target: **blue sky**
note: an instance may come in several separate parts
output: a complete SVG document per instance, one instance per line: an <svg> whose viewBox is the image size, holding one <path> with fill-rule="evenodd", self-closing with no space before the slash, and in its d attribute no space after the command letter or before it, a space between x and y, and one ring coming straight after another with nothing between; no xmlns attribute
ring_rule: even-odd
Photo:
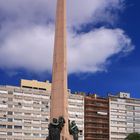
<svg viewBox="0 0 140 140"><path fill-rule="evenodd" d="M96 93L105 97L109 93L114 94L121 91L132 93L132 97L140 97L139 90L140 92L140 85L139 81L140 77L139 73L140 69L139 59L140 43L139 39L140 33L140 29L139 0L93 0L86 0L68 1L67 10L67 21L68 39L67 44L68 48L69 88L73 91L80 91ZM33 0L25 0L24 2L20 2L17 0L13 0L13 3L8 4L8 1L2 0L0 2L0 68L0 85L19 85L21 78L28 79L36 79L42 81L46 80L51 80L52 54L53 49L54 25L56 0L37 0L32 4Z"/></svg>

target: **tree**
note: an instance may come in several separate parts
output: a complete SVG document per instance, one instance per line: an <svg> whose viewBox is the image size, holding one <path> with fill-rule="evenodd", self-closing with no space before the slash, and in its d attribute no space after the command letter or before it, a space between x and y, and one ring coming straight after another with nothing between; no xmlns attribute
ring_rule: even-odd
<svg viewBox="0 0 140 140"><path fill-rule="evenodd" d="M128 135L125 139L126 140L140 140L140 134L138 133L132 133Z"/></svg>

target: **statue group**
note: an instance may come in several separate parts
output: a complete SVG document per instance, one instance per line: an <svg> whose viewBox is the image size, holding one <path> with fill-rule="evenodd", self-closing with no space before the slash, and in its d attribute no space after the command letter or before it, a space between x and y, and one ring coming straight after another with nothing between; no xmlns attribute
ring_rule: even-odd
<svg viewBox="0 0 140 140"><path fill-rule="evenodd" d="M53 122L49 124L49 128L48 126L49 131L49 135L47 139L48 140L60 140L60 135L63 127L65 123L65 121L63 117L59 117L58 119L54 118L53 117Z"/></svg>
<svg viewBox="0 0 140 140"><path fill-rule="evenodd" d="M60 140L60 136L62 129L63 128L65 123L65 119L62 117L57 118L59 119L53 118L53 120L49 125L48 130L49 128L49 136L45 139L48 140ZM75 121L70 122L69 120L69 131L72 136L73 136L73 140L78 140L78 136L79 130L75 122Z"/></svg>

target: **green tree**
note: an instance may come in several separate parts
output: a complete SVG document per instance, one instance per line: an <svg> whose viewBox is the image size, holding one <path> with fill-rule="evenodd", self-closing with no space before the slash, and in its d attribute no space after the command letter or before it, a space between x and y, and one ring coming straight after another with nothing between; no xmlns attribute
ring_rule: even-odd
<svg viewBox="0 0 140 140"><path fill-rule="evenodd" d="M128 135L125 139L126 140L140 140L140 134L138 133L132 133Z"/></svg>

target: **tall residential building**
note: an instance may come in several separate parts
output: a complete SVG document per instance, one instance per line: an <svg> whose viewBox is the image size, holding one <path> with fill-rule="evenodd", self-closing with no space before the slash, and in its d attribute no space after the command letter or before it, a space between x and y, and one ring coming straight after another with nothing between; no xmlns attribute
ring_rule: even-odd
<svg viewBox="0 0 140 140"><path fill-rule="evenodd" d="M98 97L97 95L93 95L85 96L78 94L71 94L70 90L68 90L68 106L69 120L75 120L77 124L80 131L79 136L79 140L123 140L127 135L131 133L136 132L140 133L140 100L138 99L130 98L130 94L121 92L117 95L111 95L107 98ZM9 86L0 86L0 140L45 140L46 136L48 136L48 126L50 119L50 103L51 89L51 85L48 81L44 82L25 80L21 80L21 87Z"/></svg>
<svg viewBox="0 0 140 140"><path fill-rule="evenodd" d="M9 86L1 86L0 89L0 140L45 140L46 137L48 133L48 128L47 128L49 120L50 108L50 92L42 90L40 90L24 88Z"/></svg>
<svg viewBox="0 0 140 140"><path fill-rule="evenodd" d="M110 140L124 140L128 134L135 132L136 132L140 133L140 100L138 99L136 99L130 98L130 94L128 93L124 93L122 92L115 96L109 95L109 99L110 113Z"/></svg>
<svg viewBox="0 0 140 140"><path fill-rule="evenodd" d="M109 140L109 103L108 99L103 98L99 97L96 95L93 95L89 96L85 96L85 139L83 140Z"/></svg>
<svg viewBox="0 0 140 140"><path fill-rule="evenodd" d="M25 80L21 80L21 87L7 86L0 86L0 140L45 140L46 136L48 136L48 125L50 118L50 97L51 93L50 89L52 84L47 81L48 82L44 82ZM84 97L80 95L74 95L69 93L69 100L68 98L69 104L68 103L69 111L69 119L71 120L75 120L80 130L79 136L79 140L84 140L84 131L82 131L84 128Z"/></svg>
<svg viewBox="0 0 140 140"><path fill-rule="evenodd" d="M79 140L84 140L84 96L77 94L78 95L70 94L69 95L68 104L69 120L72 121L74 120L76 123L78 127L80 132L79 133Z"/></svg>

